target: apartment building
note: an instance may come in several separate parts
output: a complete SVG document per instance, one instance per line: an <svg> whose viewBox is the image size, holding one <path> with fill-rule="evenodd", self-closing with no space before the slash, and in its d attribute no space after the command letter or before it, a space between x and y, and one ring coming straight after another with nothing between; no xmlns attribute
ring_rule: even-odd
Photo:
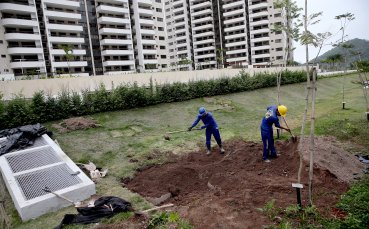
<svg viewBox="0 0 369 229"><path fill-rule="evenodd" d="M264 67L283 64L283 57L286 46L292 44L284 32L272 32L273 24L288 23L284 11L273 7L273 0L3 0L0 4L1 23L0 28L0 74L29 75L86 75L120 74L138 72L189 70L230 67ZM293 58L292 53L288 53L288 60Z"/></svg>
<svg viewBox="0 0 369 229"><path fill-rule="evenodd" d="M36 74L40 72L46 72L45 61L43 54L43 49L38 19L37 16L37 9L35 3L30 0L19 0L15 1L9 1L0 3L1 24L0 29L0 74L6 74L13 73L21 75L28 71L30 71Z"/></svg>

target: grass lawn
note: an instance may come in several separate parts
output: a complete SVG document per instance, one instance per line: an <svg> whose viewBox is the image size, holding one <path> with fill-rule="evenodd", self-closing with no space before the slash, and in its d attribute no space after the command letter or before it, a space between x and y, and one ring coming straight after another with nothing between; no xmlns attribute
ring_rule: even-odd
<svg viewBox="0 0 369 229"><path fill-rule="evenodd" d="M259 124L267 106L276 103L276 88L267 88L253 91L198 99L177 103L163 104L142 108L116 112L110 112L92 115L103 127L81 131L77 131L61 134L51 127L52 122L45 125L52 131L64 151L73 161L83 163L90 161L94 162L97 166L109 169L109 175L98 182L96 186L98 195L112 195L121 197L132 202L135 208L144 209L150 206L143 198L121 187L119 178L133 176L135 169L151 163L162 163L170 152L177 153L204 149L205 139L204 132L196 131L172 134L170 141L166 141L163 137L166 132L187 129L195 119L199 107L204 106L210 111L214 110L213 114L220 128L223 140L238 138L260 142ZM363 147L351 150L363 150L369 153L368 130L368 123L364 114L365 106L362 90L359 84L352 83L358 79L357 75L345 76L346 110L341 110L343 77L326 78L318 81L316 112L317 113L316 134L337 136L341 140L351 141L362 145ZM288 107L288 113L286 119L295 134L298 135L304 108L304 84L282 86L281 102ZM25 223L21 222L11 201L7 201L7 211L12 213L12 220L14 228L50 228L56 226L66 213L75 213L74 208L70 207ZM72 226L68 228L84 228L87 226ZM283 138L289 137L285 132ZM155 153L155 157L148 156ZM214 139L211 145L215 145Z"/></svg>

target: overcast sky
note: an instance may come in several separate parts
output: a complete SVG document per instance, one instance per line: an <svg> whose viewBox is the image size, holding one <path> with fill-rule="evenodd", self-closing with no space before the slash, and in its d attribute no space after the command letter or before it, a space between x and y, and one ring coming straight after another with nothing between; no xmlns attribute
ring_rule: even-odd
<svg viewBox="0 0 369 229"><path fill-rule="evenodd" d="M328 31L337 35L331 39L333 42L339 39L342 33L337 33L340 27L340 21L334 19L335 16L349 12L354 14L355 20L350 22L347 27L347 31L348 39L352 39L357 38L369 40L369 0L308 0L308 14L323 12L323 15L320 17L321 21L320 23L311 27L310 30L315 33L324 32ZM294 43L295 50L294 55L295 60L301 63L305 63L305 48L298 43ZM309 49L309 60L315 57L318 50L311 46ZM304 8L304 4L305 0L296 0L299 7ZM332 48L332 46L324 46L320 54L320 55Z"/></svg>

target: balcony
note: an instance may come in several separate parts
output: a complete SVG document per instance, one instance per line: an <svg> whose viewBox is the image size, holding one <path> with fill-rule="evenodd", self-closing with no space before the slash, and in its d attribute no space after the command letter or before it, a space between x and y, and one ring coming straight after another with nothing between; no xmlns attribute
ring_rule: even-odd
<svg viewBox="0 0 369 229"><path fill-rule="evenodd" d="M266 58L271 56L270 53L266 53L262 54L253 54L252 57L253 59L260 58Z"/></svg>
<svg viewBox="0 0 369 229"><path fill-rule="evenodd" d="M239 1L226 4L224 4L222 8L225 10L231 8L235 8L233 7L244 5L244 1L240 0Z"/></svg>
<svg viewBox="0 0 369 229"><path fill-rule="evenodd" d="M77 13L72 13L64 12L54 11L44 10L44 15L51 19L68 19L81 20L81 14Z"/></svg>
<svg viewBox="0 0 369 229"><path fill-rule="evenodd" d="M50 52L52 55L57 56L63 56L65 55L65 51L62 49L51 49ZM86 50L82 50L75 49L71 51L74 56L81 56L86 55Z"/></svg>
<svg viewBox="0 0 369 229"><path fill-rule="evenodd" d="M103 61L103 65L104 67L109 66L133 66L135 62L134 60L109 60L107 61Z"/></svg>
<svg viewBox="0 0 369 229"><path fill-rule="evenodd" d="M215 50L215 46L207 46L209 47L197 48L193 49L197 51L196 52L206 51L211 50Z"/></svg>
<svg viewBox="0 0 369 229"><path fill-rule="evenodd" d="M61 24L48 24L47 27L50 31L67 32L81 32L83 31L83 27L79 25L75 25Z"/></svg>
<svg viewBox="0 0 369 229"><path fill-rule="evenodd" d="M265 33L269 33L270 31L270 29L268 28L262 28L264 29L252 30L251 29L250 34L254 34Z"/></svg>
<svg viewBox="0 0 369 229"><path fill-rule="evenodd" d="M264 10L266 11L262 11L257 13L250 13L250 18L260 17L264 16L268 16L269 14L268 10Z"/></svg>
<svg viewBox="0 0 369 229"><path fill-rule="evenodd" d="M256 21L251 22L250 20L250 27L255 26L264 25L268 25L269 24L269 20L267 19L264 20Z"/></svg>
<svg viewBox="0 0 369 229"><path fill-rule="evenodd" d="M210 1L206 1L208 2L204 2L199 4L193 5L192 3L190 7L192 11L193 10L200 8L211 8L212 4Z"/></svg>
<svg viewBox="0 0 369 229"><path fill-rule="evenodd" d="M142 39L141 42L143 44L152 45L156 45L157 44L155 40L153 38L152 40L148 39Z"/></svg>
<svg viewBox="0 0 369 229"><path fill-rule="evenodd" d="M232 19L224 20L224 24L227 25L227 24L231 24L239 22L246 22L246 20L244 16L242 17L234 18Z"/></svg>
<svg viewBox="0 0 369 229"><path fill-rule="evenodd" d="M203 9L205 10L201 10L196 12L191 13L191 15L192 17L199 16L207 14L211 14L213 13L211 9Z"/></svg>
<svg viewBox="0 0 369 229"><path fill-rule="evenodd" d="M32 54L41 54L43 53L43 49L42 48L32 47L16 47L12 48L8 48L7 50L9 55L19 54L20 55L25 54L23 55Z"/></svg>
<svg viewBox="0 0 369 229"><path fill-rule="evenodd" d="M101 45L132 45L132 40L128 40L116 39L104 39L100 41Z"/></svg>
<svg viewBox="0 0 369 229"><path fill-rule="evenodd" d="M16 12L23 13L36 13L36 9L35 6L30 6L17 4L11 3L0 3L0 11L4 13L8 13L6 12L12 13Z"/></svg>
<svg viewBox="0 0 369 229"><path fill-rule="evenodd" d="M48 38L51 43L58 44L62 43L65 44L83 44L85 43L84 38L76 37L50 37Z"/></svg>
<svg viewBox="0 0 369 229"><path fill-rule="evenodd" d="M151 29L153 30L145 29L140 29L140 33L144 35L155 35L155 30Z"/></svg>
<svg viewBox="0 0 369 229"><path fill-rule="evenodd" d="M157 50L155 49L142 49L142 53L144 54L151 55L156 55L157 54Z"/></svg>
<svg viewBox="0 0 369 229"><path fill-rule="evenodd" d="M226 42L225 46L228 48L228 47L232 47L237 46L245 45L248 43L245 41L240 41L236 42L232 42L234 43Z"/></svg>
<svg viewBox="0 0 369 229"><path fill-rule="evenodd" d="M195 45L197 45L211 43L215 43L215 39L205 39L207 40L195 41L192 43Z"/></svg>
<svg viewBox="0 0 369 229"><path fill-rule="evenodd" d="M149 9L146 9L138 8L138 12L139 14L152 16L153 14L153 10Z"/></svg>
<svg viewBox="0 0 369 229"><path fill-rule="evenodd" d="M46 62L37 60L38 61L27 61L11 62L10 64L10 68L14 69L25 68L40 68L45 67L45 63Z"/></svg>
<svg viewBox="0 0 369 229"><path fill-rule="evenodd" d="M140 24L153 25L154 25L154 20L145 19L141 19L140 17L139 22Z"/></svg>
<svg viewBox="0 0 369 229"><path fill-rule="evenodd" d="M4 39L8 41L30 41L41 40L41 38L39 34L33 34L15 33L7 33L4 35Z"/></svg>
<svg viewBox="0 0 369 229"><path fill-rule="evenodd" d="M77 1L61 0L43 0L44 3L48 6L57 7L55 8L72 9L77 9L81 6L80 5L79 1L75 2Z"/></svg>
<svg viewBox="0 0 369 229"><path fill-rule="evenodd" d="M238 38L242 37L246 37L248 35L245 33L237 33L239 34L226 35L225 38L226 40Z"/></svg>
<svg viewBox="0 0 369 229"><path fill-rule="evenodd" d="M181 51L177 51L178 56L179 55L184 54L190 52L187 50L179 50Z"/></svg>
<svg viewBox="0 0 369 229"><path fill-rule="evenodd" d="M108 34L115 35L131 35L131 30L129 29L124 29L108 28L103 28L99 30L99 34L102 35L110 35Z"/></svg>
<svg viewBox="0 0 369 229"><path fill-rule="evenodd" d="M266 2L262 2L264 3L261 3L249 5L249 10L253 10L257 9L264 8L268 7L268 3Z"/></svg>
<svg viewBox="0 0 369 229"><path fill-rule="evenodd" d="M213 22L213 17L209 16L207 17L196 19L192 19L192 23L193 25L197 23L200 23L209 21Z"/></svg>
<svg viewBox="0 0 369 229"><path fill-rule="evenodd" d="M226 51L226 55L230 55L240 53L246 53L249 51L246 49L235 49L237 50L232 50Z"/></svg>
<svg viewBox="0 0 369 229"><path fill-rule="evenodd" d="M156 59L145 59L143 60L144 64L157 64L158 62L158 60Z"/></svg>
<svg viewBox="0 0 369 229"><path fill-rule="evenodd" d="M240 25L238 26L237 26L225 28L224 29L225 32L230 32L240 30L246 30L246 25Z"/></svg>
<svg viewBox="0 0 369 229"><path fill-rule="evenodd" d="M206 29L213 28L213 24L205 24L207 25L197 26L196 26L192 28L194 32L195 31Z"/></svg>
<svg viewBox="0 0 369 229"><path fill-rule="evenodd" d="M226 58L226 61L229 62L238 62L242 61L247 62L248 60L249 59L245 56L243 57L238 57L230 58Z"/></svg>
<svg viewBox="0 0 369 229"><path fill-rule="evenodd" d="M224 13L223 14L224 17L227 17L235 15L239 15L243 13L244 16L246 13L245 9L243 8L244 9L239 9L232 11L231 11Z"/></svg>
<svg viewBox="0 0 369 229"><path fill-rule="evenodd" d="M252 52L253 51L262 50L266 49L270 49L271 48L270 45L261 45L263 46L251 47Z"/></svg>
<svg viewBox="0 0 369 229"><path fill-rule="evenodd" d="M129 9L121 7L109 6L105 5L101 5L97 7L96 10L97 13L104 13L111 14L113 13L119 15L129 14Z"/></svg>
<svg viewBox="0 0 369 229"><path fill-rule="evenodd" d="M65 61L61 62L52 62L52 67L56 68L65 67L63 68L72 67L86 67L88 65L87 62L88 61L72 61L66 62L68 61Z"/></svg>
<svg viewBox="0 0 369 229"><path fill-rule="evenodd" d="M102 16L97 19L98 24L102 24L117 25L127 24L128 25L130 24L130 20L127 18L118 18L114 17Z"/></svg>
<svg viewBox="0 0 369 229"><path fill-rule="evenodd" d="M4 18L6 19L1 19L1 24L5 27L23 28L30 27L38 27L38 23L37 20L29 20L13 18Z"/></svg>
<svg viewBox="0 0 369 229"><path fill-rule="evenodd" d="M268 36L264 37L256 38L251 38L251 41L252 43L265 41L269 41L270 37Z"/></svg>
<svg viewBox="0 0 369 229"><path fill-rule="evenodd" d="M116 56L129 55L133 55L133 50L104 50L103 52L102 50L102 55L105 56Z"/></svg>
<svg viewBox="0 0 369 229"><path fill-rule="evenodd" d="M138 3L142 3L148 5L150 5L151 7L152 3L152 0L137 0Z"/></svg>
<svg viewBox="0 0 369 229"><path fill-rule="evenodd" d="M188 32L187 31L185 28L183 29L175 30L175 34L184 33Z"/></svg>
<svg viewBox="0 0 369 229"><path fill-rule="evenodd" d="M197 50L194 50L195 54L195 55L194 59L198 59L209 58L216 57L216 54L215 53L203 54L199 55L195 52L197 52Z"/></svg>
<svg viewBox="0 0 369 229"><path fill-rule="evenodd" d="M213 31L209 31L207 32L195 34L193 34L193 38L196 38L208 36L214 36L214 32Z"/></svg>

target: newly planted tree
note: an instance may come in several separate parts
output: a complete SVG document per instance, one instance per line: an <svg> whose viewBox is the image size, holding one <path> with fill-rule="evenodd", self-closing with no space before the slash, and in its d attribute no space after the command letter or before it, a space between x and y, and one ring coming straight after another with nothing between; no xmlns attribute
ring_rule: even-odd
<svg viewBox="0 0 369 229"><path fill-rule="evenodd" d="M60 44L59 43L58 48L63 50L64 52L64 57L67 61L68 69L69 74L71 74L70 69L70 65L69 61L73 60L74 59L73 50L73 46L69 44Z"/></svg>

